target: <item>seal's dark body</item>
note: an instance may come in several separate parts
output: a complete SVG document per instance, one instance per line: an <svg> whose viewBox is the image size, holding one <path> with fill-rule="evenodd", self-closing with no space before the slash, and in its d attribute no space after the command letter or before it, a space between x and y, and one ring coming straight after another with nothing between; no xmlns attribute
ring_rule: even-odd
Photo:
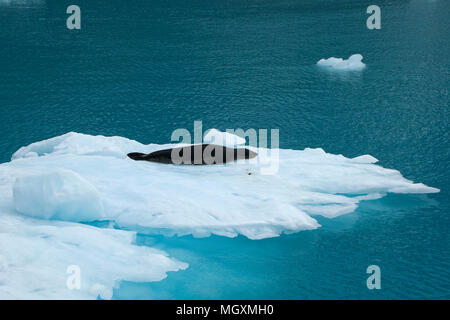
<svg viewBox="0 0 450 320"><path fill-rule="evenodd" d="M242 159L250 159L256 157L257 153L245 148L230 148L218 145L208 144L204 144L200 145L195 145L184 147L179 147L156 151L148 154L138 153L129 153L128 157L134 160L141 161L146 161L170 164L195 164L199 165L212 164L218 164L230 162Z"/></svg>

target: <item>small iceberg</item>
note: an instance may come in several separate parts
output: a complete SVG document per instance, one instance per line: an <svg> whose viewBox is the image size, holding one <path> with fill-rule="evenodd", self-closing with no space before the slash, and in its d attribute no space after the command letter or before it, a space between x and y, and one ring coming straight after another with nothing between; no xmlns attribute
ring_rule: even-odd
<svg viewBox="0 0 450 320"><path fill-rule="evenodd" d="M346 59L331 57L327 59L320 59L317 63L318 66L325 67L337 70L361 70L366 67L365 66L365 65L362 61L363 57L361 54L353 54L347 59Z"/></svg>

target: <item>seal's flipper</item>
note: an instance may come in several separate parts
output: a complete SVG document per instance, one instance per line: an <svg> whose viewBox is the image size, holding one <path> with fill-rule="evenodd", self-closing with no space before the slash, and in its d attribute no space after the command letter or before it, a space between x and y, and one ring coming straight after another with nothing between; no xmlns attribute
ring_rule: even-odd
<svg viewBox="0 0 450 320"><path fill-rule="evenodd" d="M135 152L131 153L128 153L127 156L132 159L135 160L146 160L145 158L146 154Z"/></svg>

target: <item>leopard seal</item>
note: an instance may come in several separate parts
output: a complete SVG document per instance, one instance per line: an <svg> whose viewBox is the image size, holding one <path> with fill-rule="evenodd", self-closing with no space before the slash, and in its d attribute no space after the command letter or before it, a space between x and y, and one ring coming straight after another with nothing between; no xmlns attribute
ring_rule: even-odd
<svg viewBox="0 0 450 320"><path fill-rule="evenodd" d="M219 145L211 144L201 144L197 145L194 145L182 147L178 147L156 151L148 154L134 152L127 154L128 157L137 161L146 161L169 164L187 164L200 165L221 164L238 160L255 158L258 154L246 148L231 148Z"/></svg>

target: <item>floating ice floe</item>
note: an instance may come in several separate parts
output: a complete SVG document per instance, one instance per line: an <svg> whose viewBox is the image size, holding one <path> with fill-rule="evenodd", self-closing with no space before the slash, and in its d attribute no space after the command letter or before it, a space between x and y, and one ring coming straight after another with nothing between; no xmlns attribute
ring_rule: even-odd
<svg viewBox="0 0 450 320"><path fill-rule="evenodd" d="M331 57L327 59L320 59L316 64L322 67L326 67L331 69L342 70L362 70L365 66L366 65L362 62L363 56L360 54L353 54L347 59L346 59Z"/></svg>
<svg viewBox="0 0 450 320"><path fill-rule="evenodd" d="M116 137L91 136L77 133L71 133L63 136L32 144L22 148L13 155L13 161L0 165L0 183L4 189L15 189L13 205L17 211L35 217L59 219L70 221L89 221L101 218L115 221L118 227L149 233L207 236L212 233L231 237L241 234L252 239L258 239L277 236L284 232L292 232L319 227L314 215L333 217L354 211L360 200L379 197L389 192L402 193L431 193L440 190L406 180L398 171L375 165L376 159L368 155L350 159L340 155L329 154L320 149L291 150L279 149L278 172L273 175L261 175L260 170L267 161L267 149L253 149L259 156L249 161L243 160L225 165L199 166L180 166L146 162L136 162L126 157L126 153L132 151L146 153L163 148L159 145L144 145L132 140ZM64 171L58 185L48 188L49 180L61 175ZM70 195L69 200L61 200L60 195ZM38 153L38 157L26 157L30 153ZM91 209L97 207L99 212L94 214ZM90 192L83 192L76 189L86 189ZM101 201L102 213L97 201ZM176 145L163 145L170 148ZM83 202L87 207L83 211ZM34 188L40 191L31 192Z"/></svg>
<svg viewBox="0 0 450 320"><path fill-rule="evenodd" d="M321 215L330 218L354 211L360 201L378 198L389 192L406 193L432 193L440 190L406 180L398 171L376 165L377 159L367 154L352 159L339 155L328 154L321 149L279 150L278 171L275 175L262 175L259 170L269 161L267 149L253 148L259 155L255 159L222 165L200 166L180 166L131 160L125 156L131 151L147 153L175 145L146 145L121 137L92 136L76 133L70 133L23 147L12 156L12 161L0 165L0 298L111 298L114 285L120 280L143 282L162 280L167 272L183 269L188 265L168 257L162 251L134 245L134 232L112 229L103 229L79 223L103 219L110 221L117 227L151 234L208 236L214 234L231 237L241 234L253 240L277 236L281 234L320 227L314 216ZM82 277L80 290L70 290L66 284L69 275L65 272L70 264L79 267ZM222 136L220 132L212 132L217 136Z"/></svg>

